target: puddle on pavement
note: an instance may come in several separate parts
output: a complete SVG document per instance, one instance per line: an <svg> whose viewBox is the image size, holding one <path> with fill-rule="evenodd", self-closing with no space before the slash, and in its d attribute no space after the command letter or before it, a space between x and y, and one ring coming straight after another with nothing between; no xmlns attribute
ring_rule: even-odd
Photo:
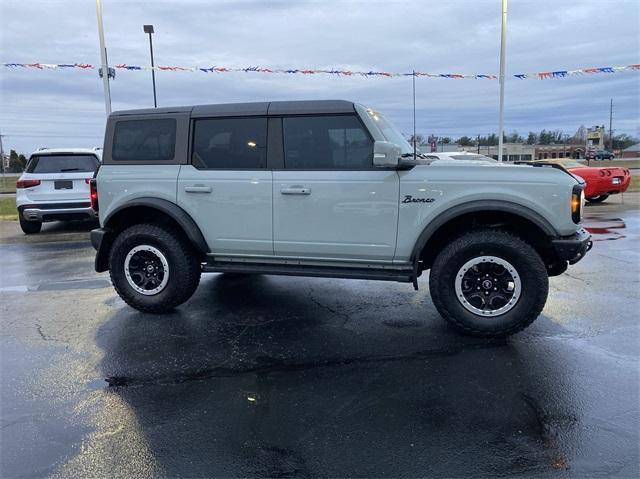
<svg viewBox="0 0 640 479"><path fill-rule="evenodd" d="M626 225L623 219L619 218L599 218L595 219L587 219L585 222L585 229L594 236L593 241L599 241L618 240L627 237L620 230L626 229Z"/></svg>
<svg viewBox="0 0 640 479"><path fill-rule="evenodd" d="M79 279L46 283L41 283L33 285L24 285L0 287L0 292L21 292L44 291L82 290L83 289L97 289L110 287L112 283L107 279L97 278L93 279Z"/></svg>

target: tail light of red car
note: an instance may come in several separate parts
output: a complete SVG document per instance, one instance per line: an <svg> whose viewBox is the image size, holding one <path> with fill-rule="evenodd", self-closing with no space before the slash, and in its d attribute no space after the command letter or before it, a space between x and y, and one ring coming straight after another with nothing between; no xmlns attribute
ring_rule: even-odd
<svg viewBox="0 0 640 479"><path fill-rule="evenodd" d="M603 177L605 176L605 172L602 170L599 171L599 176Z"/></svg>
<svg viewBox="0 0 640 479"><path fill-rule="evenodd" d="M97 183L95 178L89 180L90 197L91 207L94 211L98 212L99 208L98 196Z"/></svg>
<svg viewBox="0 0 640 479"><path fill-rule="evenodd" d="M16 183L16 188L29 188L37 186L41 184L41 181L36 179L28 179L26 180L18 180Z"/></svg>

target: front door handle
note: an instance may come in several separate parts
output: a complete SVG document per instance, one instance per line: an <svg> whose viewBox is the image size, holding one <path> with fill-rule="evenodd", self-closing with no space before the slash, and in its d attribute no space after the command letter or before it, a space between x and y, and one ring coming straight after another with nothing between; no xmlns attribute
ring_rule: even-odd
<svg viewBox="0 0 640 479"><path fill-rule="evenodd" d="M200 185L198 186L185 186L184 188L185 192L190 193L211 193L212 189L210 186L206 186Z"/></svg>
<svg viewBox="0 0 640 479"><path fill-rule="evenodd" d="M301 187L288 187L284 188L281 188L281 194L286 195L310 195L311 193L311 188Z"/></svg>

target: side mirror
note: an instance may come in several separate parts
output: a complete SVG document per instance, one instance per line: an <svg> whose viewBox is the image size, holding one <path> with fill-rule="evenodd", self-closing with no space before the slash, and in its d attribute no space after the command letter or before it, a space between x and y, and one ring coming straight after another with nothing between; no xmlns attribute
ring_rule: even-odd
<svg viewBox="0 0 640 479"><path fill-rule="evenodd" d="M397 145L391 142L385 141L374 141L374 151L373 164L377 167L397 167L401 156L401 148Z"/></svg>

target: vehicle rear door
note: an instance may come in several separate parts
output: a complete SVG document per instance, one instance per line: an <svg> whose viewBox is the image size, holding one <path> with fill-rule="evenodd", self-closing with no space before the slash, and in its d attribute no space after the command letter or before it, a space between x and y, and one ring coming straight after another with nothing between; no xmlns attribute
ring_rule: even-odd
<svg viewBox="0 0 640 479"><path fill-rule="evenodd" d="M192 140L190 150L190 164L181 166L178 178L177 202L198 224L212 253L230 255L273 255L272 230L272 172L266 169L267 139L267 116L247 116L249 117L197 118L192 119Z"/></svg>
<svg viewBox="0 0 640 479"><path fill-rule="evenodd" d="M329 259L369 260L392 261L395 250L399 202L399 178L395 169L377 168L373 166L373 140L355 113L342 115L286 116L282 117L284 169L274 171L273 193L274 255Z"/></svg>

